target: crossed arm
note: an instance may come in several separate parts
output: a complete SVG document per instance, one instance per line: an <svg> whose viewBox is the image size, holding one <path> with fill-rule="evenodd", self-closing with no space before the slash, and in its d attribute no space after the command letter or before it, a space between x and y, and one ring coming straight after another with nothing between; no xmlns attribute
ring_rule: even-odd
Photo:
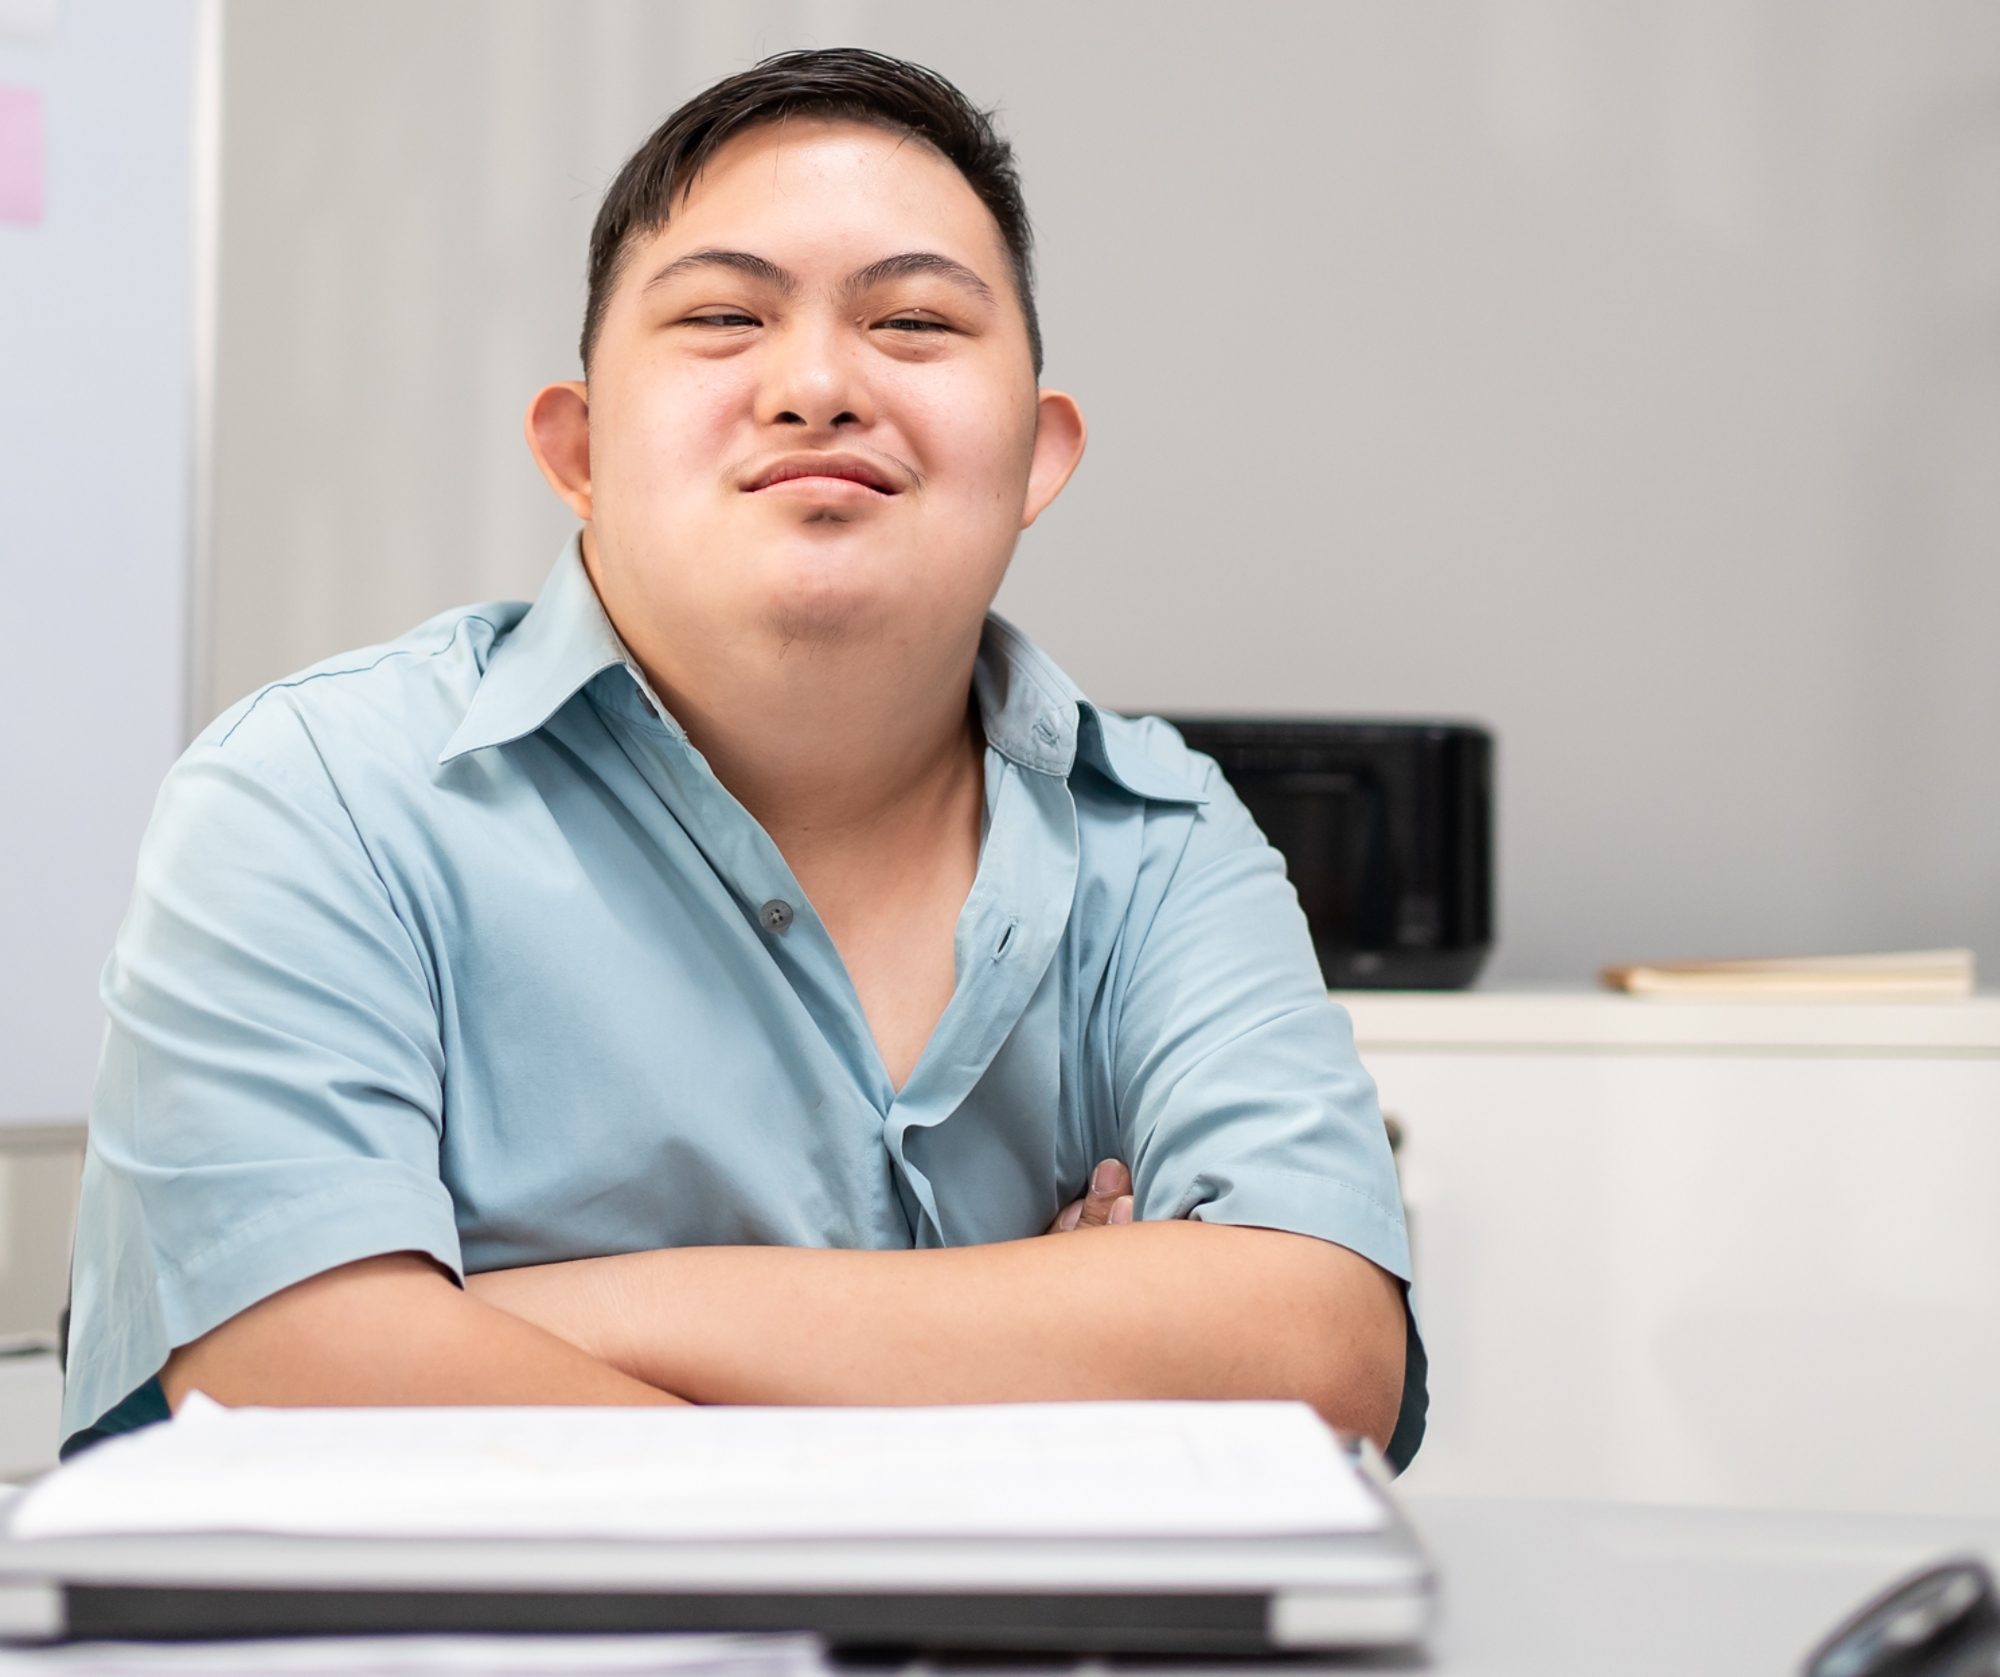
<svg viewBox="0 0 2000 1677"><path fill-rule="evenodd" d="M1397 1282L1348 1249L1293 1233L1181 1221L1130 1224L1129 1180L1116 1165L1042 1237L969 1248L890 1252L757 1247L673 1248L471 1276L462 1290L426 1256L398 1252L344 1266L276 1294L173 1353L161 1376L173 1405L196 1388L228 1404L879 1404L1118 1398L1301 1398L1337 1426L1386 1442L1396 1418L1403 1376L1404 1312Z"/></svg>

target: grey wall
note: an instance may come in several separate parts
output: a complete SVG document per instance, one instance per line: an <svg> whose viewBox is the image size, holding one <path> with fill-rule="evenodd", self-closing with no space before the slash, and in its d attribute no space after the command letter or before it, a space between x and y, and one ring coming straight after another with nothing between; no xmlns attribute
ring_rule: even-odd
<svg viewBox="0 0 2000 1677"><path fill-rule="evenodd" d="M533 594L567 524L519 445L519 411L538 382L573 374L582 249L595 198L630 147L682 96L770 49L857 41L928 60L1005 113L1040 227L1050 381L1078 393L1095 427L1083 473L1024 545L1001 604L1103 701L1128 706L1474 716L1501 736L1501 979L1577 979L1608 958L1973 943L2000 969L2000 78L2000 10L1984 0L1580 0L1047 3L670 4L625 0L230 0L210 708L296 666L471 597Z"/></svg>
<svg viewBox="0 0 2000 1677"><path fill-rule="evenodd" d="M159 783L182 743L184 589L189 513L192 123L196 32L195 0L66 0L60 7L11 7L0 41L0 83L41 90L45 114L47 195L40 224L0 223L0 720L0 1123L80 1118L88 1099L102 1026L96 981L130 894L134 854ZM5 1167L0 1160L0 1332L11 1316Z"/></svg>

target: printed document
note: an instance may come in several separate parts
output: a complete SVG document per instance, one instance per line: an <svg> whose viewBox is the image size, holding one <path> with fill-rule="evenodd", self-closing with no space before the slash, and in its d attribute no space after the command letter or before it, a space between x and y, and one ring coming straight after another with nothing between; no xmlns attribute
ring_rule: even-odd
<svg viewBox="0 0 2000 1677"><path fill-rule="evenodd" d="M174 1420L100 1444L35 1484L15 1505L10 1527L15 1538L155 1533L246 1532L349 1537L679 1540L877 1538L1275 1537L1365 1532L1384 1525L1385 1507L1322 1421L1303 1403L1118 1402L875 1409L811 1408L227 1409L195 1396Z"/></svg>

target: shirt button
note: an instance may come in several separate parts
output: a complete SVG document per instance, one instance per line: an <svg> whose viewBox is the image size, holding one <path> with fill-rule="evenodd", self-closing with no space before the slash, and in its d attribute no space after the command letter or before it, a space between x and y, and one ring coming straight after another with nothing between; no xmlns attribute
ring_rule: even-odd
<svg viewBox="0 0 2000 1677"><path fill-rule="evenodd" d="M772 899L765 902L759 910L759 920L765 930L774 933L784 933L794 920L794 910L790 904L781 899Z"/></svg>

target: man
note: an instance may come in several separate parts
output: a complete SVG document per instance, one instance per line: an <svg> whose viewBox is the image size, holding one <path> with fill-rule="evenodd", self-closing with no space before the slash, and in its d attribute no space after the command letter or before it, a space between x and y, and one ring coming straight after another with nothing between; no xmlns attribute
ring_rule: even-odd
<svg viewBox="0 0 2000 1677"><path fill-rule="evenodd" d="M134 905L105 978L109 1016L78 1237L65 1431L75 1442L147 1421L197 1388L228 1404L901 1403L1107 1397L1298 1397L1408 1457L1421 1430L1421 1350L1407 1324L1405 1231L1373 1090L1323 989L1283 867L1216 772L1164 726L1100 712L989 607L1019 535L1063 488L1085 446L1077 404L1039 379L1026 219L1007 147L955 89L927 71L856 50L785 55L710 89L668 120L613 183L593 234L583 382L550 385L529 406L528 444L581 527L535 606L473 607L263 690L214 723L171 774L142 854Z"/></svg>

